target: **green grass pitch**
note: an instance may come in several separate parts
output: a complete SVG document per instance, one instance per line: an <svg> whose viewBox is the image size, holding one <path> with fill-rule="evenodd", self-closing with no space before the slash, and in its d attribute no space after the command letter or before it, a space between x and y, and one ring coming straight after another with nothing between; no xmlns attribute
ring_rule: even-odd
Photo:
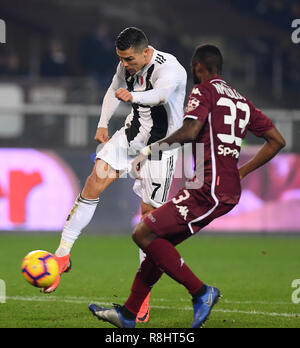
<svg viewBox="0 0 300 348"><path fill-rule="evenodd" d="M0 328L33 328L37 327L48 328L110 328L109 324L98 321L88 310L88 304L92 302L109 306L113 303L123 304L129 294L130 288L138 266L138 250L129 236L108 236L82 235L73 248L72 253L73 269L71 273L63 275L60 286L53 295L46 295L23 280L20 267L23 258L29 251L41 249L53 252L56 248L61 237L57 234L24 234L0 234L0 279L4 280L6 285L6 303L0 303ZM221 290L223 297L213 310L205 327L213 328L300 328L300 303L292 303L292 293L297 289L292 287L293 280L300 279L300 238L296 236L292 237L233 236L199 235L184 242L178 249L187 264L207 284L217 286ZM192 309L190 296L183 287L164 274L152 291L150 319L148 323L136 325L140 328L190 328L192 321Z"/></svg>

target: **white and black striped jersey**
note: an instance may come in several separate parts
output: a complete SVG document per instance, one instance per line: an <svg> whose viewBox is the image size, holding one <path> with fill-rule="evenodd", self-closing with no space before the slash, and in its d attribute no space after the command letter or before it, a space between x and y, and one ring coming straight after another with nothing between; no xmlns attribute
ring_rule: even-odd
<svg viewBox="0 0 300 348"><path fill-rule="evenodd" d="M125 122L125 130L128 143L139 143L150 144L159 140L167 136L182 126L183 119L183 115L187 75L185 70L173 55L155 50L154 48L150 46L154 51L152 58L149 64L144 67L132 77L120 63L119 64L111 84L104 98L98 127L107 127L109 120L119 105L119 101L115 96L115 91L120 88L127 88L133 95L132 109Z"/></svg>

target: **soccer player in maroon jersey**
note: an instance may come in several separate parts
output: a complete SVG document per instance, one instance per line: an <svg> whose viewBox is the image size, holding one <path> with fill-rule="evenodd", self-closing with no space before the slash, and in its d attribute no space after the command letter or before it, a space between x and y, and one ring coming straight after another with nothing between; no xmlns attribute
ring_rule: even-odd
<svg viewBox="0 0 300 348"><path fill-rule="evenodd" d="M221 76L223 60L221 53L217 47L210 45L196 47L192 60L192 69L195 85L190 94L184 117L184 125L168 137L143 149L134 161L133 167L137 176L139 168L148 157L159 151L163 151L162 144L173 145L181 145L192 142L194 149L198 143L204 143L204 159L194 158L195 162L204 160L204 180L202 185L181 189L173 199L151 213L134 229L133 240L146 254L146 258L137 273L132 286L131 293L124 305L109 309L92 304L88 307L98 318L109 322L118 327L135 327L135 319L141 304L153 286L164 272L179 283L185 286L192 297L194 312L193 328L201 327L220 296L220 289L205 284L194 274L181 257L175 246L196 233L215 219L227 213L238 203L241 193L241 179L273 158L285 145L284 139L268 118L248 100L223 80ZM242 143L248 130L267 141L254 158L238 169L237 165Z"/></svg>

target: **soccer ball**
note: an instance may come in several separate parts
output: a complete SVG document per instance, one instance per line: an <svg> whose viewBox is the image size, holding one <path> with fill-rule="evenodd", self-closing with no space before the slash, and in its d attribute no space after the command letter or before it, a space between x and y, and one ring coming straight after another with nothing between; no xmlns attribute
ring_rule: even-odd
<svg viewBox="0 0 300 348"><path fill-rule="evenodd" d="M49 287L53 284L57 277L59 272L58 264L53 255L49 252L40 250L36 250L29 253L23 260L21 267L22 273L25 279L31 284L36 287L43 288Z"/></svg>

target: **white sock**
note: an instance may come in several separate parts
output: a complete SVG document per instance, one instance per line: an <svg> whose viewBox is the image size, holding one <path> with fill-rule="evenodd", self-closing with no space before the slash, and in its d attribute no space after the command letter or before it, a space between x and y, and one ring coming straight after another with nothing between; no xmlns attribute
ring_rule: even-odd
<svg viewBox="0 0 300 348"><path fill-rule="evenodd" d="M60 257L64 256L70 253L71 248L79 236L81 232L90 222L93 216L97 206L99 202L99 198L91 200L83 198L80 194L78 198L77 198L68 218L62 233L61 241L60 245L55 254Z"/></svg>
<svg viewBox="0 0 300 348"><path fill-rule="evenodd" d="M59 246L55 253L55 255L59 257L63 257L69 254L71 254L70 253L73 243L70 243L62 239Z"/></svg>

